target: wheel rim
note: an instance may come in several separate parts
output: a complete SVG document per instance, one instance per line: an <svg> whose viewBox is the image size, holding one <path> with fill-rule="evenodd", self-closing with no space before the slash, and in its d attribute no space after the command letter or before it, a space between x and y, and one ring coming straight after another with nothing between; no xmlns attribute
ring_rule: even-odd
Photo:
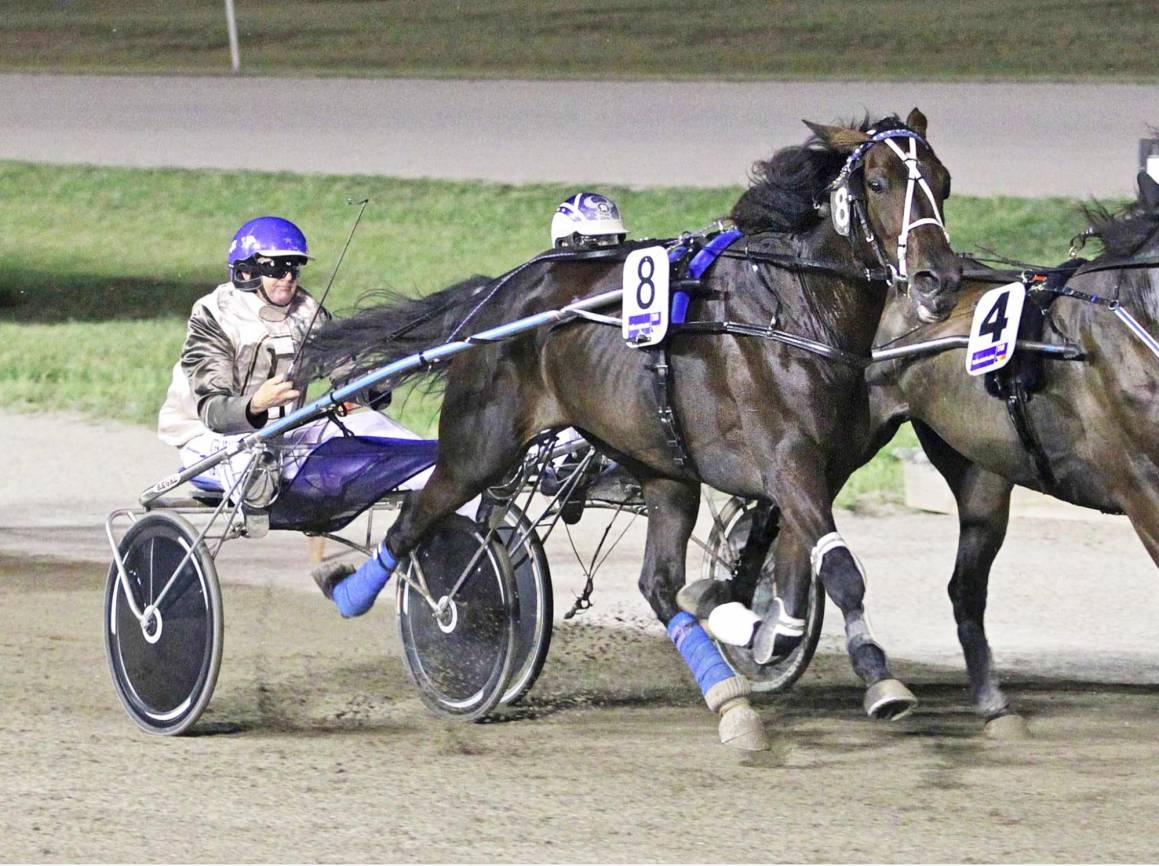
<svg viewBox="0 0 1159 866"><path fill-rule="evenodd" d="M532 530L521 545L514 547L515 542L526 533L529 526L527 519L512 509L507 516L509 525L498 528L497 535L507 551L515 577L520 613L516 626L516 645L512 667L513 673L502 698L502 703L512 703L524 695L531 687L538 676L546 655L551 635L553 608L548 565L537 535Z"/></svg>
<svg viewBox="0 0 1159 866"><path fill-rule="evenodd" d="M760 692L773 692L787 689L797 680L807 667L815 651L824 615L824 593L818 580L814 578L811 583L805 633L801 642L787 657L772 664L760 665L752 660L751 650L716 642L729 665L736 671L749 679L754 690ZM747 539L751 526L754 503L733 499L722 513L720 525L714 529L709 546L722 560L729 561L733 550L738 557ZM752 608L757 611L766 610L777 590L775 573L772 581L759 580ZM703 575L715 579L731 579L731 569L715 557L710 557L704 566ZM761 568L763 575L771 573L773 552L771 548Z"/></svg>
<svg viewBox="0 0 1159 866"><path fill-rule="evenodd" d="M489 702L505 681L511 661L512 633L512 603L502 569L506 566L497 559L494 549L488 545L454 596L453 605L445 606L441 616L409 583L400 586L399 616L408 663L419 687L443 709L454 714L466 714ZM444 528L436 531L412 556L421 566L431 597L437 600L448 596L484 538L475 532ZM407 563L410 575L414 573L414 561Z"/></svg>
<svg viewBox="0 0 1159 866"><path fill-rule="evenodd" d="M171 575L190 549L190 541L178 534L172 524L155 523L144 526L123 544L122 558L137 607L147 613L144 626L133 613L114 565L108 623L109 653L116 682L129 711L145 724L161 729L171 727L195 710L212 674L215 655L214 614L210 583L197 554L190 557L158 608L153 605Z"/></svg>

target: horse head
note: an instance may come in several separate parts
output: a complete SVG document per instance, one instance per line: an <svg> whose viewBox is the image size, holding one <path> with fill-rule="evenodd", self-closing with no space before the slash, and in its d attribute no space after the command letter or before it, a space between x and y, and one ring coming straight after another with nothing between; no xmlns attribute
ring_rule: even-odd
<svg viewBox="0 0 1159 866"><path fill-rule="evenodd" d="M891 116L863 129L806 123L825 147L846 156L843 165L828 187L830 195L829 211L835 230L850 237L851 244L868 247L867 256L888 273L891 283L911 298L918 319L928 323L944 320L953 309L961 279L961 263L950 246L942 215L942 205L950 193L950 176L926 140L926 117L915 107L903 123Z"/></svg>

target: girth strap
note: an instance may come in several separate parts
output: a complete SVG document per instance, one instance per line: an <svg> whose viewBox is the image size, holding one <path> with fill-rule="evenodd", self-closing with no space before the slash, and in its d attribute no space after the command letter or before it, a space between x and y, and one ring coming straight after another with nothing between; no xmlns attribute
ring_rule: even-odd
<svg viewBox="0 0 1159 866"><path fill-rule="evenodd" d="M651 360L647 367L654 372L653 382L658 408L658 415L671 456L679 468L695 472L696 468L684 436L681 425L674 409L671 398L672 381L671 370L668 360L667 341L661 344L647 349Z"/></svg>
<svg viewBox="0 0 1159 866"><path fill-rule="evenodd" d="M1006 371L999 371L994 381L1000 396L1004 402L1015 429L1023 446L1029 453L1040 481L1046 491L1058 484L1048 458L1032 425L1027 408L1029 397L1022 382L1017 377L1001 374Z"/></svg>

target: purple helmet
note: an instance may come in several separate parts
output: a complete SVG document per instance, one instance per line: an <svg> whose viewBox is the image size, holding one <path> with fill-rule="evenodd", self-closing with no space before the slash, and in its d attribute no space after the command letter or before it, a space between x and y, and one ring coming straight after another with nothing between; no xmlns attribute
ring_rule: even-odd
<svg viewBox="0 0 1159 866"><path fill-rule="evenodd" d="M271 258L292 256L307 259L311 258L305 236L295 224L283 218L272 216L263 216L248 221L237 230L230 245L227 260L231 278L237 288L246 291L253 291L260 286L260 279L238 280L235 265L259 255Z"/></svg>

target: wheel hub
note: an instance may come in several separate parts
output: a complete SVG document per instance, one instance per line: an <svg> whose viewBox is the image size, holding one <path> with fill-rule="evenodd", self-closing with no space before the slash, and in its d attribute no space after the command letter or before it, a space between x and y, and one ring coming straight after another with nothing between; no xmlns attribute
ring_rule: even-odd
<svg viewBox="0 0 1159 866"><path fill-rule="evenodd" d="M435 611L435 616L437 624L442 632L448 634L454 631L457 624L457 607L453 599L448 596L443 596L439 601Z"/></svg>
<svg viewBox="0 0 1159 866"><path fill-rule="evenodd" d="M156 644L160 639L163 627L163 623L161 615L158 609L153 605L149 605L143 612L141 623L142 632L145 639L149 644Z"/></svg>

